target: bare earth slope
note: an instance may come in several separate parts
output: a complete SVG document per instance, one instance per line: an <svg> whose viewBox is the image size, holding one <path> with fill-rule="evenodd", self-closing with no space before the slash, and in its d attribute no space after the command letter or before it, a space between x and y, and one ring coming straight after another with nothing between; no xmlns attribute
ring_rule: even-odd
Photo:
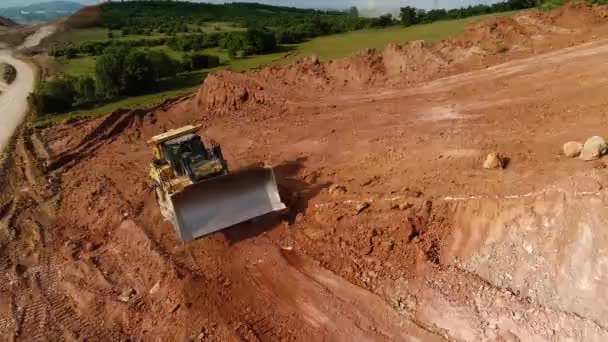
<svg viewBox="0 0 608 342"><path fill-rule="evenodd" d="M585 162L560 156L562 143L605 133L608 79L608 25L605 8L575 4L550 13L528 12L512 18L498 18L475 24L459 37L431 46L417 42L380 51L365 51L346 59L324 63L311 59L246 74L220 73L209 77L198 94L146 110L118 111L104 118L60 125L25 135L17 148L15 179L8 182L15 191L0 207L1 272L0 277L0 332L26 341L39 338L103 340L128 338L231 341L320 340L422 341L445 340L559 340L605 341L608 337L607 201L606 161ZM161 219L147 175L150 152L144 141L153 134L187 123L203 123L205 138L221 141L232 169L262 162L274 164L288 212L240 225L186 245L178 242L170 225ZM511 159L505 171L485 170L480 166L487 152L500 151ZM358 213L357 206L364 202L370 206Z"/></svg>

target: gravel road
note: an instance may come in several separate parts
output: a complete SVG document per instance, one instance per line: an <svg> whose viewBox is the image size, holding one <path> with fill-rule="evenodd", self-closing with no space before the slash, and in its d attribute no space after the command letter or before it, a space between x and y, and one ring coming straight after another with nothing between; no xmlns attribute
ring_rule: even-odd
<svg viewBox="0 0 608 342"><path fill-rule="evenodd" d="M0 51L0 63L4 62L13 65L17 71L17 76L15 80L12 84L8 85L0 81L0 152L2 152L14 131L22 121L27 113L28 106L27 99L28 95L34 90L35 82L35 71L33 66L25 62L14 57L12 50L4 49ZM28 37L20 48L26 48L33 47L39 44L41 40L54 32L55 30L54 26L43 26L34 33Z"/></svg>

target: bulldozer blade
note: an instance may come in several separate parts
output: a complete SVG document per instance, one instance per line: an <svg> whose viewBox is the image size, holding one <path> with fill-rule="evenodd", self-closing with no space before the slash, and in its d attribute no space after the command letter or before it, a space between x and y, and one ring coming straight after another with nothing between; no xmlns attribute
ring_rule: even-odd
<svg viewBox="0 0 608 342"><path fill-rule="evenodd" d="M214 178L189 186L181 192L173 195L171 199L174 212L175 224L181 239L185 241L189 241L269 213L286 209L280 198L273 169L263 168L239 172Z"/></svg>

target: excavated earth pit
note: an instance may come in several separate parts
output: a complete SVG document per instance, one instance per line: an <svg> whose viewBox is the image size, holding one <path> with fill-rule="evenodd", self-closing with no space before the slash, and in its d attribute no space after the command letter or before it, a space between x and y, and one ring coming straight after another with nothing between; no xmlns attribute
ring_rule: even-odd
<svg viewBox="0 0 608 342"><path fill-rule="evenodd" d="M418 42L362 52L342 60L323 63L312 57L289 66L275 66L244 74L225 72L210 75L198 93L145 110L120 110L101 118L62 124L39 131L26 130L16 144L11 171L4 177L0 208L0 330L8 340L93 340L148 339L224 341L327 340L335 341L552 340L605 341L608 337L606 308L607 192L607 165L604 159L588 162L561 156L562 144L608 133L603 128L607 120L608 28L605 8L572 3L554 12L529 11L510 18L497 18L473 24L461 36L433 45ZM263 217L185 245L177 240L172 227L160 215L148 175L150 154L146 139L168 129L191 123L204 124L203 137L220 141L232 170L260 163L273 164L287 211ZM483 170L482 161L493 151L510 158L505 170Z"/></svg>

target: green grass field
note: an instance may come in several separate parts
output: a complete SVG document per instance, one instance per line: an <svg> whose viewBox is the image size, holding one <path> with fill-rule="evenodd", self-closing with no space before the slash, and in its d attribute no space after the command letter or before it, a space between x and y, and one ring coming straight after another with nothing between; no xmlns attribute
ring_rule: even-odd
<svg viewBox="0 0 608 342"><path fill-rule="evenodd" d="M58 33L49 39L49 43L52 43L60 45L70 42L76 44L89 41L108 41L108 29L97 27L95 28L90 28L67 31ZM202 25L190 25L190 28L198 30L202 29L204 33L213 33L235 31L244 31L245 28L235 26L231 23L225 22L209 22ZM132 35L122 36L121 31L117 30L113 30L113 40L125 41L129 40L150 39L154 38L167 37L167 34L154 33L150 35ZM192 33L179 33L178 35L194 34Z"/></svg>
<svg viewBox="0 0 608 342"><path fill-rule="evenodd" d="M495 13L490 15L474 17L464 19L441 21L429 24L404 27L397 26L381 29L369 29L322 37L314 39L296 46L297 57L315 55L322 60L327 60L345 57L365 48L370 48L381 49L390 43L404 44L411 41L420 40L424 40L428 42L436 42L457 34L465 30L466 25L472 22L496 15ZM499 14L508 16L516 14L518 12L507 12Z"/></svg>
<svg viewBox="0 0 608 342"><path fill-rule="evenodd" d="M160 102L172 96L182 95L195 90L203 82L206 73L221 69L229 69L237 71L243 71L275 63L287 63L301 57L315 55L322 60L329 60L349 56L364 48L372 48L381 49L389 43L396 43L401 44L416 40L425 40L431 42L435 42L457 34L463 31L468 23L488 17L482 16L458 20L442 21L424 25L418 25L406 28L398 26L382 29L369 29L317 38L300 44L293 45L288 47L290 51L256 56L234 60L230 60L226 52L218 48L202 50L202 52L219 56L221 61L222 65L216 68L200 71L184 77L180 77L171 84L170 89L159 93L123 99L92 109L84 109L62 115L41 118L36 121L36 125L44 125L74 117L96 116L108 113L117 108L136 108ZM94 73L95 57L83 57L69 60L59 59L60 72L75 76L90 75ZM94 37L99 34L98 29L89 29L73 32L72 36L86 37ZM165 51L174 58L181 58L183 53L174 51L165 46L151 48ZM512 15L517 12L507 12L500 15Z"/></svg>
<svg viewBox="0 0 608 342"><path fill-rule="evenodd" d="M73 30L56 34L48 40L53 43L60 44L71 42L76 43L88 41L94 41L107 40L107 29L99 28L88 28L84 29Z"/></svg>

